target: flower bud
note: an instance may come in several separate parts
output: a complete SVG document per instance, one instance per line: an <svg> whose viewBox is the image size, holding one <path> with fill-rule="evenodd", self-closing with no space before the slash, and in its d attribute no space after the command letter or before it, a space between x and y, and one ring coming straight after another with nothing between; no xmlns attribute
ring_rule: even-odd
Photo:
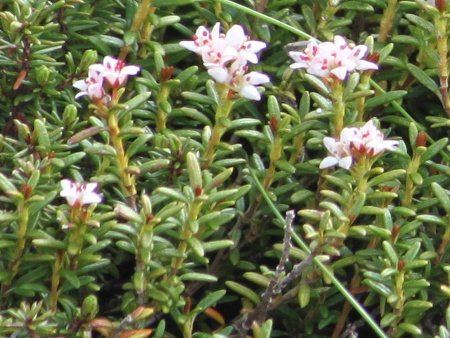
<svg viewBox="0 0 450 338"><path fill-rule="evenodd" d="M416 147L426 147L427 141L427 137L425 133L423 132L419 132L416 139Z"/></svg>
<svg viewBox="0 0 450 338"><path fill-rule="evenodd" d="M200 167L199 163L195 154L191 152L188 152L186 156L186 161L188 170L189 178L190 183L191 187L197 191L196 189L200 188L201 189L203 185L202 180L202 176Z"/></svg>
<svg viewBox="0 0 450 338"><path fill-rule="evenodd" d="M161 77L161 81L165 82L171 79L173 75L174 71L174 67L173 66L170 66L162 68L160 73Z"/></svg>
<svg viewBox="0 0 450 338"><path fill-rule="evenodd" d="M88 320L93 320L98 312L98 306L97 299L94 295L90 295L85 298L83 302L81 311L83 316Z"/></svg>
<svg viewBox="0 0 450 338"><path fill-rule="evenodd" d="M36 71L36 79L39 85L44 85L47 81L49 77L50 73L49 69L45 65L41 65Z"/></svg>
<svg viewBox="0 0 450 338"><path fill-rule="evenodd" d="M446 0L435 0L435 5L438 10L442 13L444 13L446 6Z"/></svg>
<svg viewBox="0 0 450 338"><path fill-rule="evenodd" d="M86 50L81 59L79 67L80 67L80 70L87 70L89 66L97 62L98 57L97 52L98 51L92 50Z"/></svg>
<svg viewBox="0 0 450 338"><path fill-rule="evenodd" d="M68 104L65 108L63 114L63 121L64 125L68 126L73 124L76 120L78 116L78 114L76 106L72 104Z"/></svg>

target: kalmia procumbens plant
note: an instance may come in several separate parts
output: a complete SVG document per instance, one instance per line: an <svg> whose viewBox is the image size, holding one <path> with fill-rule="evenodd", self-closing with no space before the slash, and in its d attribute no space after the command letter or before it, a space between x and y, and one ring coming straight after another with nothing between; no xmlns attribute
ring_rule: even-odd
<svg viewBox="0 0 450 338"><path fill-rule="evenodd" d="M0 138L0 216L1 284L0 335L22 337L68 337L101 335L107 337L186 337L273 336L344 337L368 334L383 337L420 336L448 337L450 209L448 137L448 7L446 1L319 1L305 0L240 2L228 0L208 1L81 1L7 0L0 4L1 133Z"/></svg>

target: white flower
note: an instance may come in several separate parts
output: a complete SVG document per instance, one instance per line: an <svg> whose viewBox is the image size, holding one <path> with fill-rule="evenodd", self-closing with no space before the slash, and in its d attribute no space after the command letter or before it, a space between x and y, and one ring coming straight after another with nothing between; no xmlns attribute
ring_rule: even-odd
<svg viewBox="0 0 450 338"><path fill-rule="evenodd" d="M103 88L103 77L97 72L93 70L89 70L88 74L88 78L84 80L78 80L72 85L76 88L81 91L75 96L76 99L87 95L93 100L101 100L106 96L105 92Z"/></svg>
<svg viewBox="0 0 450 338"><path fill-rule="evenodd" d="M370 156L374 157L380 154L386 150L394 150L394 147L400 143L395 140L385 140L382 132L378 130L372 120L370 120L363 126L359 128L350 128L354 129L353 134L350 138L351 142L353 148L360 153L365 153Z"/></svg>
<svg viewBox="0 0 450 338"><path fill-rule="evenodd" d="M326 137L322 140L330 155L320 162L320 169L328 168L337 165L345 169L349 169L351 166L354 158L358 159L363 155L371 157L374 157L379 155L386 150L393 150L400 143L395 140L385 140L382 132L378 130L372 120L371 120L361 127L345 127L341 132L339 140L330 137Z"/></svg>
<svg viewBox="0 0 450 338"><path fill-rule="evenodd" d="M258 63L258 56L255 54L257 53L266 47L266 43L262 42L263 41L250 40L250 36L246 35L242 26L240 25L233 25L226 34L226 39L229 45L235 49L240 55L244 55L245 59L250 62L255 64Z"/></svg>
<svg viewBox="0 0 450 338"><path fill-rule="evenodd" d="M258 63L258 58L257 53L266 47L266 43L261 41L251 40L249 36L245 34L243 27L240 25L233 25L226 34L220 34L220 23L216 23L210 33L205 26L200 26L194 35L192 41L181 41L180 45L185 48L194 52L199 55L201 55L206 68L218 67L222 67L228 62L237 59L239 55L243 55L247 61L254 63Z"/></svg>
<svg viewBox="0 0 450 338"><path fill-rule="evenodd" d="M193 41L183 41L179 44L187 49L192 51L201 56L209 75L218 83L222 83L242 97L253 100L260 100L262 97L255 86L271 81L267 75L256 72L248 72L247 62L258 63L257 53L267 46L264 42L252 40L245 33L242 25L233 25L226 34L220 34L220 23L216 23L210 33L205 26L200 26L193 37Z"/></svg>
<svg viewBox="0 0 450 338"><path fill-rule="evenodd" d="M106 56L103 61L103 64L95 64L90 66L88 70L93 70L98 72L110 85L114 87L118 87L124 84L130 75L136 75L140 71L140 67L133 65L126 65L124 61L119 59L116 59L110 56Z"/></svg>
<svg viewBox="0 0 450 338"><path fill-rule="evenodd" d="M96 192L96 190L98 187L98 182L93 182L83 183L78 181L74 181L69 179L64 179L60 181L62 189L60 193L60 197L65 197L68 204L72 207L79 208L83 205L98 203L102 203L102 195Z"/></svg>
<svg viewBox="0 0 450 338"><path fill-rule="evenodd" d="M194 52L199 55L202 55L204 49L209 49L221 38L220 29L220 24L218 21L214 26L210 33L205 26L199 26L195 34L193 35L192 40L186 41L181 41L179 44L183 47L189 50Z"/></svg>
<svg viewBox="0 0 450 338"><path fill-rule="evenodd" d="M319 43L314 39L310 40L304 52L294 51L289 52L289 55L295 62L289 66L294 69L298 69L305 68L308 73L319 77L328 79L333 76L342 81L347 77L347 74L356 70L373 70L378 69L377 65L363 59L367 52L367 46L363 45L354 46L348 44L344 38L340 36L335 36L334 42L329 42Z"/></svg>
<svg viewBox="0 0 450 338"><path fill-rule="evenodd" d="M320 164L319 168L322 169L328 168L337 165L342 168L347 169L351 168L352 162L352 157L351 152L349 146L345 143L337 140L331 137L326 137L322 140L325 146L330 154L330 156L324 158Z"/></svg>
<svg viewBox="0 0 450 338"><path fill-rule="evenodd" d="M260 100L261 96L259 92L255 86L266 83L270 82L270 78L266 75L258 72L253 72L247 73L248 69L244 56L242 56L233 62L228 70L227 77L224 82L229 88L235 92L239 93L241 97L252 100ZM213 71L209 72L212 77L214 77Z"/></svg>

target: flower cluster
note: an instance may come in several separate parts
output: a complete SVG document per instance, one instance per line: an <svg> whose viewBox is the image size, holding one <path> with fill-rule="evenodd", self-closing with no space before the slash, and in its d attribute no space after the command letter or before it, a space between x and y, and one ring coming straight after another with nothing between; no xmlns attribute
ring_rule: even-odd
<svg viewBox="0 0 450 338"><path fill-rule="evenodd" d="M75 208L79 208L84 205L100 203L102 202L103 198L101 194L97 193L98 183L94 182L83 183L78 181L73 181L69 179L64 179L60 182L62 189L59 196L65 197L67 202L71 207Z"/></svg>
<svg viewBox="0 0 450 338"><path fill-rule="evenodd" d="M328 42L318 43L315 39L311 39L303 52L299 51L293 51L289 52L289 56L296 62L289 66L294 69L305 69L308 73L324 79L330 79L333 77L341 81L345 80L348 74L356 70L374 70L378 69L378 65L367 60L363 60L368 50L367 46L363 45L349 45L345 39L341 36L334 36L334 42Z"/></svg>
<svg viewBox="0 0 450 338"><path fill-rule="evenodd" d="M76 81L73 86L81 91L74 97L77 98L87 96L94 101L104 100L108 101L109 96L108 93L108 88L118 88L122 86L130 75L136 75L140 70L139 66L131 65L127 66L123 60L117 59L110 56L106 56L103 61L103 64L94 64L89 67L88 78L83 80Z"/></svg>
<svg viewBox="0 0 450 338"><path fill-rule="evenodd" d="M226 34L220 33L220 23L216 23L210 32L206 27L200 26L193 37L192 41L184 41L180 42L181 46L201 56L205 67L207 68L209 74L216 82L224 84L231 90L238 93L242 97L253 100L260 100L261 96L255 86L269 82L270 80L268 76L264 74L256 72L248 72L248 67L247 62L254 63L258 63L258 58L257 53L266 47L265 43L260 41L250 40L249 36L245 34L243 27L239 25L233 25Z"/></svg>
<svg viewBox="0 0 450 338"><path fill-rule="evenodd" d="M322 169L328 168L337 165L345 169L349 169L353 163L353 159L365 155L370 157L374 157L379 155L386 150L393 150L395 146L397 146L399 142L395 140L384 140L384 134L378 130L372 120L371 120L361 127L347 127L342 130L339 141L331 137L325 137L323 141L325 146L331 155L322 160L320 167Z"/></svg>

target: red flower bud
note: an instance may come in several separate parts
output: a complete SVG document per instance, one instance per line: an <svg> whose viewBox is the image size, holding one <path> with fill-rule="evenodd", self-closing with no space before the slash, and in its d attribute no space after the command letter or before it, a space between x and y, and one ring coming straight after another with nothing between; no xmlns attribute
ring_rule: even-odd
<svg viewBox="0 0 450 338"><path fill-rule="evenodd" d="M425 133L423 132L419 132L417 137L416 140L416 147L425 146L426 146L427 142L427 137Z"/></svg>

